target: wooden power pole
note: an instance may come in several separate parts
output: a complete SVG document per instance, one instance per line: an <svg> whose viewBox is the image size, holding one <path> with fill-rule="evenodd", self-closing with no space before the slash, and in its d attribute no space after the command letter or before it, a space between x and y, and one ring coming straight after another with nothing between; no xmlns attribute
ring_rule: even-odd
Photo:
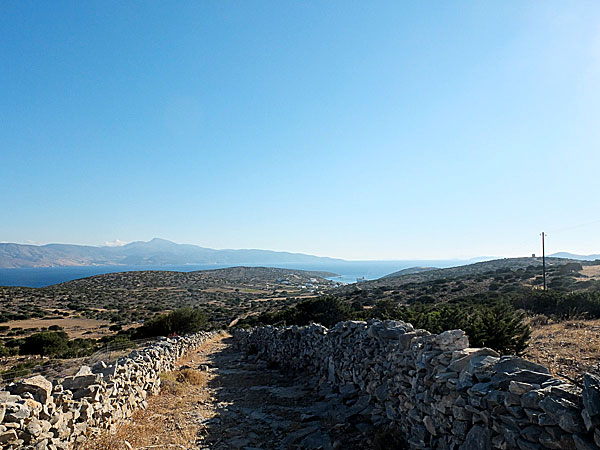
<svg viewBox="0 0 600 450"><path fill-rule="evenodd" d="M543 268L543 288L544 292L547 289L546 284L546 273L545 254L545 233L543 232L541 233L542 239L542 248Z"/></svg>

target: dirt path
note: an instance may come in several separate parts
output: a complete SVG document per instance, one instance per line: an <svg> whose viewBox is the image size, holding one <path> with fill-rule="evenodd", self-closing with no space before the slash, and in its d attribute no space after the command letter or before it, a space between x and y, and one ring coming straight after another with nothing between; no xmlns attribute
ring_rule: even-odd
<svg viewBox="0 0 600 450"><path fill-rule="evenodd" d="M86 449L156 449L268 450L273 449L345 449L372 448L373 429L359 415L366 407L365 399L353 400L353 404L344 404L340 397L325 389L319 389L315 379L307 380L306 374L286 373L253 357L248 357L234 348L231 336L222 336L207 343L180 363L180 373L191 375L192 383L173 384L168 382L160 395L151 399L147 410L138 412L131 423L121 426L115 435L104 436L85 445ZM172 377L178 378L178 371Z"/></svg>

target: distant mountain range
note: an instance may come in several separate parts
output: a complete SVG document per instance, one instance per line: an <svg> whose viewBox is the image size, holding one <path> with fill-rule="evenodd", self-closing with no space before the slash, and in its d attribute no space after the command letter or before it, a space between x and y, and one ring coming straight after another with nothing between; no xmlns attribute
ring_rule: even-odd
<svg viewBox="0 0 600 450"><path fill-rule="evenodd" d="M200 265L204 264L227 265L267 265L304 264L319 265L337 263L351 264L356 262L333 258L315 256L306 254L250 249L235 250L229 249L219 250L187 244L179 244L163 239L155 238L148 242L138 241L121 246L91 246L66 244L29 245L10 243L0 243L0 268L23 268L81 266L111 266L116 265L131 266ZM600 259L600 255L579 255L563 252L548 256L578 260L591 260ZM494 259L489 256L462 261L456 260L451 265L449 261L429 262L444 267L467 264L479 261ZM436 268L419 266L387 275L393 277L431 271ZM428 263L414 261L418 264Z"/></svg>
<svg viewBox="0 0 600 450"><path fill-rule="evenodd" d="M585 255L571 254L573 253L563 252L559 252L548 256L554 257L571 259L578 260L590 260L588 261L600 260L600 254Z"/></svg>
<svg viewBox="0 0 600 450"><path fill-rule="evenodd" d="M296 253L249 249L241 250L219 250L186 244L179 244L163 239L156 238L147 242L139 241L116 247L75 245L67 244L27 245L11 243L0 243L0 268L22 268L68 266L123 265L145 265L226 264L236 265L251 264L307 264L339 262L343 260Z"/></svg>

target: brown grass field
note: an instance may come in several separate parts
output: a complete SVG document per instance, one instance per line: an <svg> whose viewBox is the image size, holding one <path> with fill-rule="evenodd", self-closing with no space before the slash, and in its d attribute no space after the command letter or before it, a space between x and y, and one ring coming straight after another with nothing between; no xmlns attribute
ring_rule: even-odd
<svg viewBox="0 0 600 450"><path fill-rule="evenodd" d="M75 317L69 317L65 318L55 318L49 319L39 318L35 318L23 320L17 320L0 323L0 326L8 326L12 328L21 328L25 330L30 329L38 329L47 328L53 325L57 325L63 328L68 334L70 338L98 338L114 333L108 330L109 321ZM6 334L6 332L0 334Z"/></svg>
<svg viewBox="0 0 600 450"><path fill-rule="evenodd" d="M533 329L532 336L525 357L548 367L553 375L573 381L580 382L584 371L600 373L600 320L574 320L538 326Z"/></svg>
<svg viewBox="0 0 600 450"><path fill-rule="evenodd" d="M594 279L600 279L600 265L590 265L588 266L584 266L582 271L580 273L585 276L583 277L579 277L576 279L580 280L584 280L589 278Z"/></svg>

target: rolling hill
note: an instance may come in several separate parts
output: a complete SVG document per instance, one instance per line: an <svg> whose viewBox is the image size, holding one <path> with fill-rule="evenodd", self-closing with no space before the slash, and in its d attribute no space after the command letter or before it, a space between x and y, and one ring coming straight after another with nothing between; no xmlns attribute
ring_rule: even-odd
<svg viewBox="0 0 600 450"><path fill-rule="evenodd" d="M397 303L431 303L475 295L486 295L490 293L509 294L525 289L539 289L543 286L542 258L505 258L467 265L441 269L427 270L409 273L397 272L378 279L339 287L335 289L336 294L350 301L370 305L381 299L389 299ZM550 289L563 292L580 291L594 291L600 288L600 269L596 262L550 257L546 260L547 284Z"/></svg>

